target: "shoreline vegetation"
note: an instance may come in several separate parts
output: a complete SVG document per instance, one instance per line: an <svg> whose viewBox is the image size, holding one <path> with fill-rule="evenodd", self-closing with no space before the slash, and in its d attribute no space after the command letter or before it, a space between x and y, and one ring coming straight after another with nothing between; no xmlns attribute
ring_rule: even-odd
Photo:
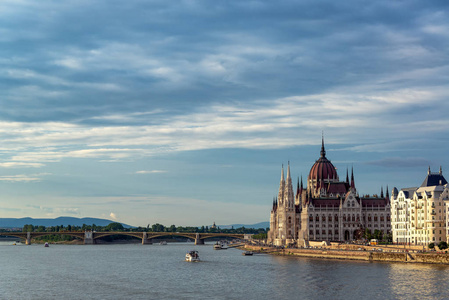
<svg viewBox="0 0 449 300"><path fill-rule="evenodd" d="M440 264L449 265L449 254L445 251L425 251L422 246L416 246L390 245L368 246L352 244L336 244L331 246L323 247L293 248L274 247L261 245L254 245L246 244L241 250L251 251L257 253L284 256L290 256L305 257L321 259L353 260L375 262L392 262L413 263Z"/></svg>
<svg viewBox="0 0 449 300"><path fill-rule="evenodd" d="M189 226L186 227L173 225L167 227L158 223L144 227L125 228L121 223L113 222L105 226L98 226L94 224L90 225L83 224L82 226L68 225L52 226L48 227L42 226L36 226L29 224L23 226L21 232L44 232L49 233L44 236L33 238L31 243L43 244L47 242L51 244L83 244L83 241L71 235L62 235L59 233L68 232L80 232L91 231L106 232L110 231L119 232L156 232L179 233L221 233L230 234L234 233L243 234L254 234L255 238L265 239L267 235L267 229L259 228L246 228L244 227L227 229L223 229L213 226L210 227L206 226L197 227ZM141 239L134 237L117 234L96 239L96 244L125 243L140 243ZM165 237L153 238L154 242L158 242L163 240L167 242L183 242L187 239L184 237L169 236ZM0 229L0 235L8 236L8 233L20 231L20 229L16 231L11 231L4 229ZM51 234L56 232L60 234Z"/></svg>

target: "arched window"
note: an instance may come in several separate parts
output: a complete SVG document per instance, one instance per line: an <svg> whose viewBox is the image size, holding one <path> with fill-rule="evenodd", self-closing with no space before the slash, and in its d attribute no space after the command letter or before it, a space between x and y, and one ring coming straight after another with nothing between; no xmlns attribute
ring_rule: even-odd
<svg viewBox="0 0 449 300"><path fill-rule="evenodd" d="M374 217L374 221L377 221L378 219L377 214L375 214Z"/></svg>
<svg viewBox="0 0 449 300"><path fill-rule="evenodd" d="M322 221L325 222L326 220L326 218L324 214L322 216Z"/></svg>
<svg viewBox="0 0 449 300"><path fill-rule="evenodd" d="M334 233L335 231L335 235L338 235L338 229L335 229Z"/></svg>
<svg viewBox="0 0 449 300"><path fill-rule="evenodd" d="M329 222L332 222L332 216L330 214L328 218Z"/></svg>
<svg viewBox="0 0 449 300"><path fill-rule="evenodd" d="M384 221L384 216L382 214L380 217L380 221Z"/></svg>
<svg viewBox="0 0 449 300"><path fill-rule="evenodd" d="M387 221L390 221L390 215L387 215Z"/></svg>
<svg viewBox="0 0 449 300"><path fill-rule="evenodd" d="M291 217L289 215L288 220L288 224L291 224Z"/></svg>
<svg viewBox="0 0 449 300"><path fill-rule="evenodd" d="M329 229L328 231L328 235L332 235L332 230Z"/></svg>
<svg viewBox="0 0 449 300"><path fill-rule="evenodd" d="M355 222L355 215L353 213L352 217L352 221Z"/></svg>
<svg viewBox="0 0 449 300"><path fill-rule="evenodd" d="M371 221L371 216L372 215L368 214L368 221Z"/></svg>
<svg viewBox="0 0 449 300"><path fill-rule="evenodd" d="M338 222L338 215L336 213L335 218L335 222Z"/></svg>
<svg viewBox="0 0 449 300"><path fill-rule="evenodd" d="M309 230L309 235L313 236L311 235L313 235L313 230Z"/></svg>
<svg viewBox="0 0 449 300"><path fill-rule="evenodd" d="M317 223L318 221L319 223L319 215L317 214L315 219Z"/></svg>
<svg viewBox="0 0 449 300"><path fill-rule="evenodd" d="M346 215L344 213L343 217L343 221L346 222Z"/></svg>
<svg viewBox="0 0 449 300"><path fill-rule="evenodd" d="M313 216L311 213L309 216L309 221L312 222L313 220Z"/></svg>

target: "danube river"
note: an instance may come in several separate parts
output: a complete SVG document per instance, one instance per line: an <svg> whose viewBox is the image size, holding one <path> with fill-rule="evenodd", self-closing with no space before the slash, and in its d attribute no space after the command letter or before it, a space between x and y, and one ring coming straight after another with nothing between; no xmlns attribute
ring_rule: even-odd
<svg viewBox="0 0 449 300"><path fill-rule="evenodd" d="M49 249L41 245L13 245L4 241L0 246L1 257L0 288L0 299L258 299L449 299L449 266L415 264L358 262L263 255L242 256L239 249L213 250L212 244L198 246L188 243L142 245L138 244L114 245L50 245ZM198 263L184 262L185 252L193 249L198 250L202 261Z"/></svg>

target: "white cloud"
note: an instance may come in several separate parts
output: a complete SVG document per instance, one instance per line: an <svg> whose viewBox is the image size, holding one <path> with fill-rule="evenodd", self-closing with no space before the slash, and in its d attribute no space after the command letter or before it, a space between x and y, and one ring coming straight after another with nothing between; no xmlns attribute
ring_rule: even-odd
<svg viewBox="0 0 449 300"><path fill-rule="evenodd" d="M160 170L140 170L142 171L137 171L136 174L148 174L161 173L165 173L168 171Z"/></svg>
<svg viewBox="0 0 449 300"><path fill-rule="evenodd" d="M111 212L109 215L109 216L112 220L117 221L117 217L115 213Z"/></svg>

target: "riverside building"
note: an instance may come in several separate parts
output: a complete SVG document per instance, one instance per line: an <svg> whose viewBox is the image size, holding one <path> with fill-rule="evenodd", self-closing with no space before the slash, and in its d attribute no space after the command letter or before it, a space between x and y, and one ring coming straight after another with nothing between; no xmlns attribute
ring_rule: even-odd
<svg viewBox="0 0 449 300"><path fill-rule="evenodd" d="M446 220L449 220L447 208L449 205L449 188L447 182L442 173L441 166L439 172L431 172L429 167L427 175L420 187L405 188L398 191L395 187L392 191L391 198L391 208L392 226L393 242L402 243L408 243L418 245L427 245L430 243L438 243L442 241L447 241L449 224L446 225Z"/></svg>
<svg viewBox="0 0 449 300"><path fill-rule="evenodd" d="M308 240L323 241L350 241L360 239L365 229L369 229L372 234L375 230L379 230L384 234L389 234L391 229L390 224L390 206L388 192L388 188L384 197L383 187L379 196L359 196L355 184L353 169L351 173L351 180L346 170L346 180L340 181L336 168L327 158L323 138L321 148L320 157L311 168L307 180L307 185L304 189L302 178L297 184L296 195L294 195L290 170L290 165L288 165L286 179L284 175L284 168L282 167L278 197L274 199L270 217L270 229L268 233L268 243L279 246L286 245L296 245L300 246L307 245Z"/></svg>

